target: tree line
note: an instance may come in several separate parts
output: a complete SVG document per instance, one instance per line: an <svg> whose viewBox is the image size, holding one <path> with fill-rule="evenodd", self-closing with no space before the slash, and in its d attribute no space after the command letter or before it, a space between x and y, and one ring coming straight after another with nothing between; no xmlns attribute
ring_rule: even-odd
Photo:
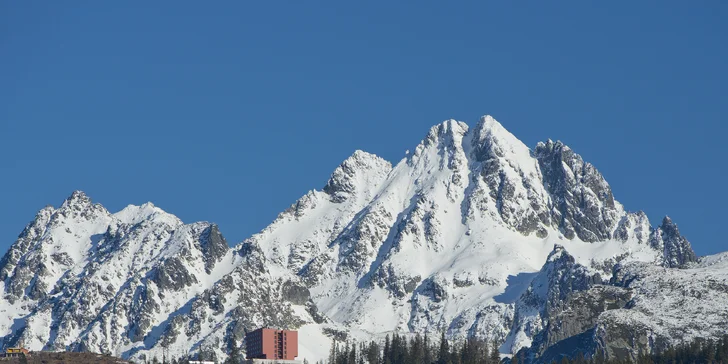
<svg viewBox="0 0 728 364"><path fill-rule="evenodd" d="M496 364L501 362L497 344L474 338L470 338L459 344L451 344L445 337L444 332L438 340L431 340L427 334L423 335L417 334L409 337L396 334L386 336L383 344L376 341L365 343L348 342L340 343L335 341L332 345L326 364L399 364L420 363L443 364Z"/></svg>
<svg viewBox="0 0 728 364"><path fill-rule="evenodd" d="M470 338L460 343L452 343L446 339L443 332L438 340L431 340L427 334L410 336L395 334L385 336L384 344L376 341L364 342L333 342L327 360L315 364L497 364L504 362L511 364L526 364L528 361L518 354L510 359L501 360L498 349L499 343ZM728 333L718 340L697 339L689 343L670 348L658 354L644 355L639 356L636 361L628 360L605 359L604 352L599 352L588 358L583 355L572 358L565 357L551 364L719 364L728 364ZM244 358L238 346L233 345L229 347L228 359L220 362L211 348L202 347L194 360L207 360L227 364L241 364ZM151 364L188 364L192 357L169 358L164 355L161 359L153 358L143 362Z"/></svg>

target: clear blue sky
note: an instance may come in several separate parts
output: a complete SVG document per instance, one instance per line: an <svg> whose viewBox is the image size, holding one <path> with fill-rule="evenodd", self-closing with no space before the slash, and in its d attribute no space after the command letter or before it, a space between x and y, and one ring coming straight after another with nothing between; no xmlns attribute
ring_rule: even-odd
<svg viewBox="0 0 728 364"><path fill-rule="evenodd" d="M500 1L459 2L458 6L442 1L383 2L247 1L194 2L180 1L0 1L0 191L0 250L6 250L37 210L48 204L58 206L73 190L81 189L112 211L149 201L189 222L204 220L217 222L230 242L237 242L266 226L275 216L308 190L322 187L336 166L358 148L396 162L424 136L431 125L452 117L474 125L480 115L492 114L529 146L548 138L562 140L598 167L613 187L615 195L629 210L645 210L655 224L668 213L701 255L727 250L725 214L728 169L726 143L728 104L728 2L721 0L691 1Z"/></svg>

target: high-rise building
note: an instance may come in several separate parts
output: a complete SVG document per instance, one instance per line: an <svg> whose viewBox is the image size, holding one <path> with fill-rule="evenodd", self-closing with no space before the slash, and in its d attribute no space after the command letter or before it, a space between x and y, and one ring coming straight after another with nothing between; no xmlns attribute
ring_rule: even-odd
<svg viewBox="0 0 728 364"><path fill-rule="evenodd" d="M261 328L245 334L246 356L247 359L293 360L298 356L298 338L297 331L281 330L266 328Z"/></svg>

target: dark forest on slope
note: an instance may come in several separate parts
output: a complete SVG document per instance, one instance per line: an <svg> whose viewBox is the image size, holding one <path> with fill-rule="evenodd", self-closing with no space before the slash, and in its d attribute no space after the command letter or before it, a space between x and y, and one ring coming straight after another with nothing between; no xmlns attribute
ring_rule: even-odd
<svg viewBox="0 0 728 364"><path fill-rule="evenodd" d="M451 343L442 336L437 340L431 340L427 335L423 336L417 335L409 340L405 337L395 334L390 338L388 334L383 345L374 341L367 343L335 343L332 347L328 360L329 364L447 364L495 364L499 363L522 364L534 362L518 355L511 359L500 360L496 343L489 343L476 339L469 339L459 344ZM700 339L655 355L643 355L635 359L607 360L598 351L591 359L581 356L574 358L565 357L550 363L561 364L626 364L630 363L647 364L690 364L694 363L717 364L728 364L728 333L721 340L713 341ZM535 362L540 362L537 358Z"/></svg>

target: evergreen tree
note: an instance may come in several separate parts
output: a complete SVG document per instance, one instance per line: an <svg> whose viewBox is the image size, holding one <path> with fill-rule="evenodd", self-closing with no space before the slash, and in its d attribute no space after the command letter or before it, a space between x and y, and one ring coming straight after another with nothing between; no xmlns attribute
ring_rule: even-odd
<svg viewBox="0 0 728 364"><path fill-rule="evenodd" d="M430 342L429 337L427 333L425 333L423 341L423 363L427 364L431 364L434 362L433 353Z"/></svg>
<svg viewBox="0 0 728 364"><path fill-rule="evenodd" d="M391 364L391 356L390 358L391 352L391 348L390 341L388 333L385 337L385 341L383 353L382 355L384 364Z"/></svg>
<svg viewBox="0 0 728 364"><path fill-rule="evenodd" d="M728 334L723 337L723 338L718 344L716 348L716 361L724 363L728 363Z"/></svg>
<svg viewBox="0 0 728 364"><path fill-rule="evenodd" d="M490 364L489 355L489 347L487 341L482 340L484 341L480 341L480 344L477 349L477 353L478 359L477 363L480 364Z"/></svg>
<svg viewBox="0 0 728 364"><path fill-rule="evenodd" d="M225 362L225 364L238 364L242 363L243 358L241 353L240 348L237 344L233 335L229 335L227 343L228 351L228 357Z"/></svg>
<svg viewBox="0 0 728 364"><path fill-rule="evenodd" d="M342 351L339 356L340 356L339 363L342 364L349 364L348 360L349 356L349 349L350 351L349 345L349 341L347 340Z"/></svg>
<svg viewBox="0 0 728 364"><path fill-rule="evenodd" d="M445 332L443 331L441 335L441 338L438 353L438 359L437 363L440 364L447 364L451 362L450 357L449 359L450 353L450 351L449 344L445 336Z"/></svg>
<svg viewBox="0 0 728 364"><path fill-rule="evenodd" d="M389 357L390 363L395 364L400 364L397 362L397 358L399 354L400 347L398 334L394 333L392 336L390 343L390 353Z"/></svg>
<svg viewBox="0 0 728 364"><path fill-rule="evenodd" d="M337 357L336 352L336 348L337 344L336 340L334 340L331 345L330 350L328 361L328 364L336 364L336 359Z"/></svg>
<svg viewBox="0 0 728 364"><path fill-rule="evenodd" d="M350 351L348 354L348 358L347 363L350 364L357 364L357 355L356 344L354 341L351 346Z"/></svg>
<svg viewBox="0 0 728 364"><path fill-rule="evenodd" d="M409 360L413 363L425 363L425 353L424 344L422 338L419 334L416 334L415 337L410 340L410 346L409 344L410 351Z"/></svg>
<svg viewBox="0 0 728 364"><path fill-rule="evenodd" d="M407 352L407 347L405 338L395 333L393 336L391 343L391 360L392 364L404 364L408 363Z"/></svg>
<svg viewBox="0 0 728 364"><path fill-rule="evenodd" d="M368 347L365 342L361 342L359 347L358 358L358 364L366 364L367 350Z"/></svg>
<svg viewBox="0 0 728 364"><path fill-rule="evenodd" d="M459 356L459 359L460 363L465 364L470 364L470 361L468 340L464 340L458 356Z"/></svg>
<svg viewBox="0 0 728 364"><path fill-rule="evenodd" d="M381 361L380 353L380 349L378 344L374 342L371 342L368 347L366 357L368 363L371 364L379 364Z"/></svg>
<svg viewBox="0 0 728 364"><path fill-rule="evenodd" d="M500 359L499 346L497 342L493 341L491 345L491 349L489 356L489 362L492 363L499 363Z"/></svg>

